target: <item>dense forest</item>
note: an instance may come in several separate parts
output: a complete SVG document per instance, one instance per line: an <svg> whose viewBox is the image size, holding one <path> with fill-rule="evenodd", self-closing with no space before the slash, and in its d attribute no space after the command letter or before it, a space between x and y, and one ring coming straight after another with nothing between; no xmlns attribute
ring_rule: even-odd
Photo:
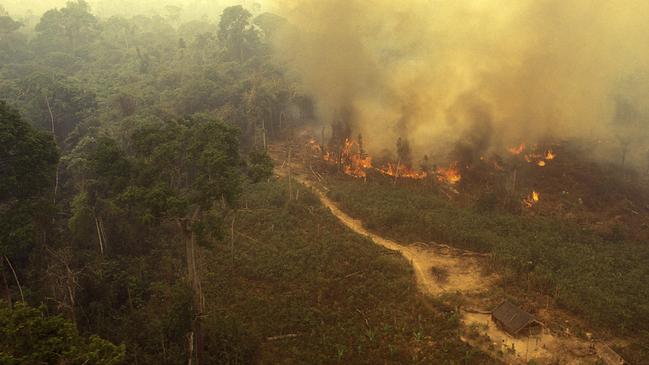
<svg viewBox="0 0 649 365"><path fill-rule="evenodd" d="M28 364L41 363L180 363L193 356L203 358L202 347L229 346L227 363L243 363L255 350L229 338L237 333L235 328L202 326L205 299L199 281L199 250L223 242L223 216L237 206L244 184L268 179L273 168L262 148L268 139L274 138L298 118L290 107L304 102L270 61L264 37L273 25L260 16L256 27L250 14L240 6L226 9L219 24L196 21L175 28L161 17L97 18L83 0L44 13L30 34L21 30L22 24L3 11L1 17L0 105L2 152L0 160L2 285L3 301L15 310L2 312L0 351L4 363ZM187 333L200 334L195 351L188 345ZM118 346L95 337L85 340L78 335L99 334Z"/></svg>
<svg viewBox="0 0 649 365"><path fill-rule="evenodd" d="M0 146L0 245L3 303L0 312L0 361L4 364L176 364L319 363L344 362L367 363L454 363L461 361L492 363L490 359L458 340L458 318L446 303L431 303L417 292L408 263L341 229L306 189L298 200L286 199L286 185L271 178L273 166L265 146L281 138L289 138L296 128L313 118L313 105L272 60L268 39L282 19L269 13L254 17L240 5L225 9L218 23L194 20L180 25L158 16L97 18L83 0L45 12L31 29L3 10L0 16Z"/></svg>
<svg viewBox="0 0 649 365"><path fill-rule="evenodd" d="M215 21L197 8L161 7L162 11L128 15L127 2L74 0L40 13L11 14L0 5L0 364L436 364L565 363L572 355L570 346L538 363L516 347L481 335L489 329L467 323L463 310L478 303L492 306L507 299L535 313L547 311L547 333L594 348L594 340L608 343L633 363L649 362L648 283L649 194L645 175L627 161L641 161L642 108L619 102L615 121L629 127L612 141L598 141L598 153L613 145L623 163L593 162L595 147L576 151L583 139L546 140L526 147L490 146L501 125L491 122L487 106L464 94L448 111L450 120L460 119L456 140L428 142L431 151L444 150L444 157L422 154L421 141L433 133L424 129L426 93L412 82L413 91L377 90L385 83L399 84L397 67L349 66L355 26L329 28L331 19L319 16L334 40L315 32L278 44L278 34L292 26L287 18L252 7L205 4L223 10ZM421 275L435 278L440 287L450 281L446 270L429 264L424 272L400 251L382 247L362 228L408 246L413 252L441 244L460 257L482 257L486 263L478 274L485 290L477 294L450 290L436 296L422 289ZM322 67L323 60L306 58L300 49L315 38L316 55L341 42L345 51L329 60L335 64L306 76L305 67ZM403 49L388 34L379 34L389 40L369 65L401 61ZM393 119L374 116L398 108L402 115ZM328 198L343 214L324 203Z"/></svg>

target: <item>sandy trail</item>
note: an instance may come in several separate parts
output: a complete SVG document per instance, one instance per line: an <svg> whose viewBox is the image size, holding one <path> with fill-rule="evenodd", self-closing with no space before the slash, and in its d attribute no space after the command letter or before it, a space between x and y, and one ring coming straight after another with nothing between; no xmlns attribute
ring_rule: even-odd
<svg viewBox="0 0 649 365"><path fill-rule="evenodd" d="M338 206L310 181L302 175L293 176L300 183L310 188L318 195L321 202L347 227L358 234L368 237L376 244L390 250L397 251L410 262L414 270L418 284L422 292L435 296L445 293L458 293L464 295L485 293L493 286L497 279L495 274L485 274L482 268L484 257L442 245L432 245L421 244L403 245L368 231L359 220L353 218L338 208ZM461 320L466 329L472 328L484 336L488 336L488 342L480 342L462 336L463 340L490 353L509 364L526 364L533 359L542 364L548 364L558 360L563 364L594 364L596 360L593 356L574 355L575 350L581 353L587 351L588 344L574 338L560 338L546 330L540 336L515 338L503 331L494 324L489 314L483 314L463 312ZM433 267L443 270L446 274L445 280L438 280L431 271Z"/></svg>
<svg viewBox="0 0 649 365"><path fill-rule="evenodd" d="M481 267L478 258L469 256L455 256L452 249L440 245L414 244L407 246L382 237L367 230L359 220L353 218L338 208L336 204L318 189L313 186L310 181L301 176L294 177L302 184L311 188L319 197L323 205L330 209L333 215L339 219L342 223L353 231L369 238L375 243L385 248L401 253L411 264L414 270L418 284L423 291L432 295L437 295L447 292L458 292L467 293L487 291L496 278L494 275L481 276ZM446 273L445 278L440 281L432 275L432 267Z"/></svg>
<svg viewBox="0 0 649 365"><path fill-rule="evenodd" d="M481 255L453 248L445 245L417 243L406 245L384 238L367 230L359 220L353 218L344 212L323 192L326 188L314 180L309 179L309 174L301 163L291 164L292 178L312 190L339 221L354 232L367 237L376 244L390 250L397 251L410 262L414 270L417 282L422 292L434 296L446 293L457 293L466 298L470 296L474 305L480 306L480 297L494 286L498 279L495 273L486 273L483 269L486 258ZM597 360L596 356L588 351L589 343L571 336L558 335L545 330L542 335L530 338L518 338L510 336L495 325L489 314L472 313L461 311L464 330L467 334L472 331L480 334L481 338L470 338L462 336L463 340L501 360L508 364L527 364L530 359L540 364L595 364ZM283 177L287 176L288 164L284 163L281 168L276 168L276 175ZM444 273L442 278L435 273Z"/></svg>

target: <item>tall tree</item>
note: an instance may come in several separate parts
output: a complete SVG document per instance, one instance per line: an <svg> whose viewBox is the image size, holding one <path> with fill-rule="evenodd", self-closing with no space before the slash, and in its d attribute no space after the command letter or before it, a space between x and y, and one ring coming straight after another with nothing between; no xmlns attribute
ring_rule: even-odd
<svg viewBox="0 0 649 365"><path fill-rule="evenodd" d="M0 101L0 257L4 263L0 265L3 278L6 298L11 299L3 264L23 259L35 243L38 230L38 217L52 201L44 198L50 194L53 184L56 164L58 160L58 153L51 137L34 129L21 119L18 113ZM11 270L15 276L16 267L12 264Z"/></svg>
<svg viewBox="0 0 649 365"><path fill-rule="evenodd" d="M241 63L253 54L256 49L259 45L259 33L251 23L252 14L245 9L240 5L228 7L224 10L219 24L218 39L221 43L224 51L225 58L232 61L237 61Z"/></svg>
<svg viewBox="0 0 649 365"><path fill-rule="evenodd" d="M399 137L396 143L396 147L399 164L411 167L412 161L412 155L409 143L407 139Z"/></svg>
<svg viewBox="0 0 649 365"><path fill-rule="evenodd" d="M43 309L32 308L24 304L19 304L12 309L0 305L0 364L36 364L107 365L118 365L123 363L125 349L124 345L117 346L96 336L87 339L80 336L72 324L59 316L46 316Z"/></svg>
<svg viewBox="0 0 649 365"><path fill-rule="evenodd" d="M39 34L36 40L37 44L46 50L53 51L68 50L74 52L80 46L87 44L96 38L99 33L99 23L96 17L90 13L90 5L84 0L77 0L75 1L68 1L66 6L61 9L53 9L48 11L42 16L41 20L35 29Z"/></svg>

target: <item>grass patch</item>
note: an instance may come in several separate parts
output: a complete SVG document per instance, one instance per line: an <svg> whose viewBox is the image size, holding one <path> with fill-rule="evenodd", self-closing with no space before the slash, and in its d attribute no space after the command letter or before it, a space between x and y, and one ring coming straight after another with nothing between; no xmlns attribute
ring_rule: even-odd
<svg viewBox="0 0 649 365"><path fill-rule="evenodd" d="M246 343L255 342L258 362L264 364L329 364L333 363L358 364L454 364L459 363L490 364L495 362L458 339L459 317L454 310L419 293L409 264L400 256L376 246L368 240L347 230L321 205L316 197L303 189L298 201L287 202L287 187L277 181L247 186L243 199L246 208L237 212L234 226L235 239L232 247L229 238L206 254L204 284L209 315L220 318L227 323L235 323L240 333L248 334ZM296 335L272 340L267 338L287 335Z"/></svg>
<svg viewBox="0 0 649 365"><path fill-rule="evenodd" d="M451 244L464 249L493 253L495 266L500 267L507 285L529 286L553 295L558 303L600 327L611 329L620 334L646 335L649 331L649 306L645 300L649 295L649 286L646 280L649 275L649 246L645 243L607 240L575 224L549 217L530 217L494 211L485 212L475 208L458 206L428 190L416 187L399 186L370 182L364 184L340 178L332 179L330 196L349 214L364 221L368 228L400 242L435 241Z"/></svg>

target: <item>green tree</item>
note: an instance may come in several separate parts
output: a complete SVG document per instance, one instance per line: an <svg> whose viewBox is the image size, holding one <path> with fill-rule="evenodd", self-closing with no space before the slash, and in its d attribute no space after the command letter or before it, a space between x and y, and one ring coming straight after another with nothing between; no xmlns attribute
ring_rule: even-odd
<svg viewBox="0 0 649 365"><path fill-rule="evenodd" d="M81 337L77 332L73 324L67 321L62 316L46 316L43 308L33 308L21 303L12 308L0 303L0 364L30 365L34 364L107 365L118 365L123 363L125 349L124 345L117 346L96 336L92 336L88 339Z"/></svg>
<svg viewBox="0 0 649 365"><path fill-rule="evenodd" d="M22 23L14 20L0 9L0 62L4 63L8 63L12 61L16 62L22 59L26 53L27 46L26 45L26 37L16 31L22 27Z"/></svg>
<svg viewBox="0 0 649 365"><path fill-rule="evenodd" d="M54 181L55 167L58 160L58 153L51 137L34 129L22 120L18 113L0 101L0 257L8 263L10 259L27 255L35 243L39 225L39 218L51 203L44 199L52 189ZM7 282L5 278L5 289L8 298ZM0 269L4 280L4 270Z"/></svg>
<svg viewBox="0 0 649 365"><path fill-rule="evenodd" d="M251 180L256 183L267 179L272 175L273 169L273 165L272 160L269 155L265 151L261 150L255 150L250 152L248 156L248 175Z"/></svg>
<svg viewBox="0 0 649 365"><path fill-rule="evenodd" d="M28 120L36 121L36 126L41 128L50 130L55 136L59 146L63 146L66 139L74 129L95 112L97 107L96 99L94 94L82 88L74 81L57 72L39 68L20 81L19 85L22 90L26 90L27 99L24 105L25 115Z"/></svg>
<svg viewBox="0 0 649 365"><path fill-rule="evenodd" d="M96 17L90 13L90 5L84 0L78 0L74 1L68 1L65 7L61 9L53 9L48 11L42 16L41 20L35 29L39 34L36 43L46 51L59 50L63 50L76 51L78 47L88 44L98 36L99 32L99 23Z"/></svg>
<svg viewBox="0 0 649 365"><path fill-rule="evenodd" d="M245 9L240 5L228 7L224 10L219 24L218 39L221 43L224 51L225 59L232 61L237 61L241 63L252 55L259 45L259 35L256 29L251 23L252 14Z"/></svg>
<svg viewBox="0 0 649 365"><path fill-rule="evenodd" d="M7 15L0 15L0 35L1 39L8 34L13 32L19 29L22 25L22 23L16 21Z"/></svg>

